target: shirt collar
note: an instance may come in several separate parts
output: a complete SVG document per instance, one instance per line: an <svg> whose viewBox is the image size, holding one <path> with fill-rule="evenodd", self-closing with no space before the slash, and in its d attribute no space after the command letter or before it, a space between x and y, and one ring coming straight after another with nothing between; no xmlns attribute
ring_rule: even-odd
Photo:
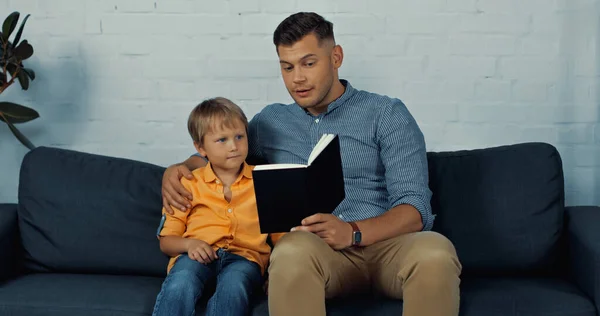
<svg viewBox="0 0 600 316"><path fill-rule="evenodd" d="M212 182L218 179L216 175L212 169L212 165L209 161L204 169L204 180L207 184L208 183ZM249 179L252 179L252 170L253 168L245 162L244 161L241 173L241 175ZM239 176L238 179L239 181Z"/></svg>

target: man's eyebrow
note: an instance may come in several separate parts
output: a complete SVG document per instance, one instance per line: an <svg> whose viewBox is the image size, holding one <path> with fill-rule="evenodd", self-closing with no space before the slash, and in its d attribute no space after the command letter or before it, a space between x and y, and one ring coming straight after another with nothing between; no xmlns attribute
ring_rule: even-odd
<svg viewBox="0 0 600 316"><path fill-rule="evenodd" d="M316 57L317 55L313 53L310 53L306 55L299 59L302 60L312 57ZM292 64L293 63L284 60L280 60L281 65L282 64L284 63L288 64Z"/></svg>

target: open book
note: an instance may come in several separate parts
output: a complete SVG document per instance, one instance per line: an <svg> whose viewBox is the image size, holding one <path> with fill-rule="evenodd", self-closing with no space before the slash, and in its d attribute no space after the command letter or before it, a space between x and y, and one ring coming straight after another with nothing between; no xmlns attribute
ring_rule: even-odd
<svg viewBox="0 0 600 316"><path fill-rule="evenodd" d="M316 213L332 213L345 197L344 182L341 159L339 137L333 134L324 134L312 150L306 165L300 164L270 164L256 166L253 171L253 176L261 233L269 233L288 232L293 227L301 225L301 220Z"/></svg>

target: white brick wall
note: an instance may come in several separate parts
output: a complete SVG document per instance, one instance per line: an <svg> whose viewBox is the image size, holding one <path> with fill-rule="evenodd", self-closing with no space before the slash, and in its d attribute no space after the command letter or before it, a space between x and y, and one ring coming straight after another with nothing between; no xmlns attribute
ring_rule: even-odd
<svg viewBox="0 0 600 316"><path fill-rule="evenodd" d="M344 47L346 58L340 74L358 88L398 97L405 101L423 129L429 150L469 149L531 141L550 142L559 148L564 160L568 204L600 204L600 27L600 0L302 0L0 0L0 19L15 10L31 14L24 36L35 47L35 56L25 64L36 71L38 78L26 93L14 85L0 99L18 101L37 108L42 118L20 128L36 145L47 145L136 159L164 165L185 159L193 150L185 125L188 112L202 99L219 95L233 98L252 116L269 102L286 102L290 101L279 74L275 51L271 41L272 32L282 19L298 10L319 12L334 23L338 42ZM4 124L0 126L0 202L16 201L19 165L26 150L15 141Z"/></svg>

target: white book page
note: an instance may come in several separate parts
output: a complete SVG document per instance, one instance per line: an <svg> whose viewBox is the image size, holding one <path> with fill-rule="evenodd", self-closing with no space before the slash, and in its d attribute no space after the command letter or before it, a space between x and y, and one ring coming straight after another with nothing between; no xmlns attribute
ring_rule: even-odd
<svg viewBox="0 0 600 316"><path fill-rule="evenodd" d="M267 164L263 165L259 165L255 166L254 170L256 171L265 170L286 169L299 168L306 168L307 166L308 165L296 164Z"/></svg>
<svg viewBox="0 0 600 316"><path fill-rule="evenodd" d="M308 161L308 165L310 165L327 146L334 138L336 136L333 134L323 134L321 138L317 144L313 149L309 157Z"/></svg>

